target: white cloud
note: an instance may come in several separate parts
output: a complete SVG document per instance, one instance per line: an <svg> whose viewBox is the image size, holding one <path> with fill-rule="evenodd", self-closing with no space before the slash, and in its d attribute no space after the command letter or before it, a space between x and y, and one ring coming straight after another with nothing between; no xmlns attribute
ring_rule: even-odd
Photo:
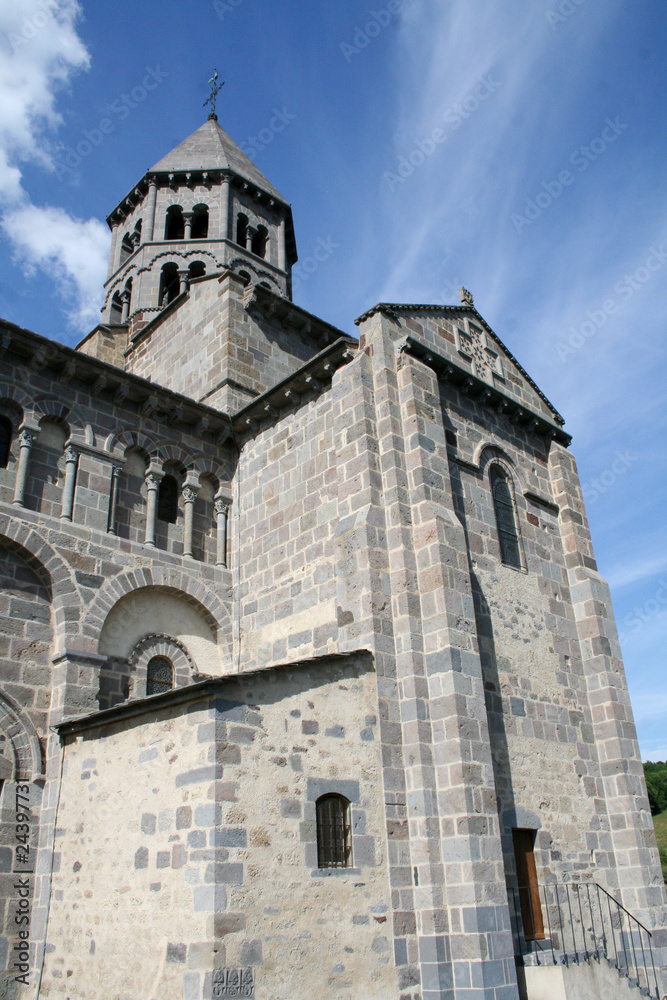
<svg viewBox="0 0 667 1000"><path fill-rule="evenodd" d="M38 268L58 283L58 291L69 303L68 318L78 331L86 331L98 318L109 238L107 228L97 219L81 220L71 217L61 208L34 206L22 184L21 163L32 162L52 171L51 140L62 119L56 108L57 97L76 71L88 69L90 58L74 27L81 10L77 0L0 0L0 87L3 97L0 107L0 201L3 211L0 221L3 230L14 246L15 258L28 268Z"/></svg>

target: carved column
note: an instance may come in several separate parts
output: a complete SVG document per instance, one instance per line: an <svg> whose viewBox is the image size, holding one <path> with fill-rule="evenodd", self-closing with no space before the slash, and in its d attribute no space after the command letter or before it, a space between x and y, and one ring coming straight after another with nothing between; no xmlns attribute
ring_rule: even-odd
<svg viewBox="0 0 667 1000"><path fill-rule="evenodd" d="M223 496L217 496L214 501L214 507L216 516L217 532L217 549L216 564L223 567L227 567L227 559L226 555L227 543L227 534L228 514L231 503L231 499Z"/></svg>
<svg viewBox="0 0 667 1000"><path fill-rule="evenodd" d="M187 482L183 488L182 493L184 504L184 532L183 536L184 556L193 556L193 532L194 506L198 493L198 489L192 484Z"/></svg>
<svg viewBox="0 0 667 1000"><path fill-rule="evenodd" d="M147 207L144 232L144 238L146 242L152 242L154 234L155 214L156 205L157 185L157 178L149 178L149 188L147 202Z"/></svg>
<svg viewBox="0 0 667 1000"><path fill-rule="evenodd" d="M157 512L159 487L163 474L149 467L145 479L147 490L146 525L146 529L145 544L150 547L155 547Z"/></svg>
<svg viewBox="0 0 667 1000"><path fill-rule="evenodd" d="M24 506L24 501L31 451L34 442L35 434L32 430L22 429L19 435L19 456L16 477L13 504L20 506Z"/></svg>
<svg viewBox="0 0 667 1000"><path fill-rule="evenodd" d="M116 516L118 500L119 486L121 471L121 467L114 465L111 471L111 480L109 502L107 532L112 535L116 536Z"/></svg>
<svg viewBox="0 0 667 1000"><path fill-rule="evenodd" d="M125 289L121 294L122 309L121 316L121 324L127 323L128 319L131 296L131 292L129 289Z"/></svg>
<svg viewBox="0 0 667 1000"><path fill-rule="evenodd" d="M281 218L278 229L278 266L281 271L286 271L287 267L286 262L286 232L285 219Z"/></svg>
<svg viewBox="0 0 667 1000"><path fill-rule="evenodd" d="M221 212L220 234L221 238L226 239L230 238L229 230L230 212L230 181L228 175L223 175L221 184L220 205Z"/></svg>
<svg viewBox="0 0 667 1000"><path fill-rule="evenodd" d="M179 287L179 295L184 293L188 291L189 277L189 271L186 269L182 270L178 269Z"/></svg>
<svg viewBox="0 0 667 1000"><path fill-rule="evenodd" d="M111 224L111 230L112 234L107 277L108 278L112 275L116 268L116 260L117 240L119 228L119 222L115 219Z"/></svg>
<svg viewBox="0 0 667 1000"><path fill-rule="evenodd" d="M253 238L257 231L255 227L248 225L246 231L246 239L245 246L246 250L252 251L252 242Z"/></svg>
<svg viewBox="0 0 667 1000"><path fill-rule="evenodd" d="M74 501L76 478L79 454L71 445L65 448L65 471L61 509L61 519L72 521Z"/></svg>
<svg viewBox="0 0 667 1000"><path fill-rule="evenodd" d="M184 226L184 240L188 241L192 239L192 230L193 212L187 211L183 212Z"/></svg>

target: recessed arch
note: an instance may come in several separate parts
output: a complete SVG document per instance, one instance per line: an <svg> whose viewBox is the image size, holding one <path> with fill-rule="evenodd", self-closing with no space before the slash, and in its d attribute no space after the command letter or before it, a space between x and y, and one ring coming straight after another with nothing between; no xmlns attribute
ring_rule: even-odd
<svg viewBox="0 0 667 1000"><path fill-rule="evenodd" d="M150 436L139 430L128 428L123 428L114 432L107 439L105 443L105 450L121 457L128 448L135 448L148 459L156 455L157 449L156 443Z"/></svg>
<svg viewBox="0 0 667 1000"><path fill-rule="evenodd" d="M134 592L147 588L153 588L178 596L198 609L203 619L216 635L221 648L231 654L231 617L227 608L213 591L184 571L155 565L151 567L139 568L132 572L120 574L102 586L85 612L81 627L82 634L98 643L104 623L111 609L124 597Z"/></svg>
<svg viewBox="0 0 667 1000"><path fill-rule="evenodd" d="M18 782L31 782L43 780L45 769L44 755L37 731L24 710L9 694L0 691L0 732L5 738L5 746L10 750L11 756L7 752L1 757L6 774L0 774L0 779ZM7 773L10 766L12 773Z"/></svg>

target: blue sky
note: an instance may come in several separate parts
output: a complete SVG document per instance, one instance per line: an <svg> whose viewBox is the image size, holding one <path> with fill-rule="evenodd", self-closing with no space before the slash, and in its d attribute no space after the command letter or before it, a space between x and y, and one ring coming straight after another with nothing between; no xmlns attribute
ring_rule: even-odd
<svg viewBox="0 0 667 1000"><path fill-rule="evenodd" d="M667 760L667 674L663 644L667 628L667 535L665 517L667 227L665 217L665 65L667 12L663 0L385 0L306 4L297 0L124 0L95 4L70 0L0 0L0 316L72 345L95 324L108 244L105 216L152 164L206 120L207 81L215 65L226 82L218 102L219 121L293 205L299 255L304 263L324 241L329 255L297 282L296 302L354 334L353 318L377 301L456 302L460 284L472 290L478 309L566 418L584 487L600 571L610 582L643 755ZM104 117L114 124L105 136L97 130ZM272 131L277 108L285 128Z"/></svg>

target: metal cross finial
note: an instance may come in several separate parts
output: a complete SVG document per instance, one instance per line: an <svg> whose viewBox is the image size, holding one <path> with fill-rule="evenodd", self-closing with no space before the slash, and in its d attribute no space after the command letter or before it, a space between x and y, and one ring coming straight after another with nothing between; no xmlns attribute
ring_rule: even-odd
<svg viewBox="0 0 667 1000"><path fill-rule="evenodd" d="M215 112L216 96L225 84L224 80L220 85L217 85L218 76L217 69L214 69L213 77L208 81L212 88L212 92L208 99L204 103L204 107L210 103L211 105L211 112L208 117L217 121L217 117Z"/></svg>

